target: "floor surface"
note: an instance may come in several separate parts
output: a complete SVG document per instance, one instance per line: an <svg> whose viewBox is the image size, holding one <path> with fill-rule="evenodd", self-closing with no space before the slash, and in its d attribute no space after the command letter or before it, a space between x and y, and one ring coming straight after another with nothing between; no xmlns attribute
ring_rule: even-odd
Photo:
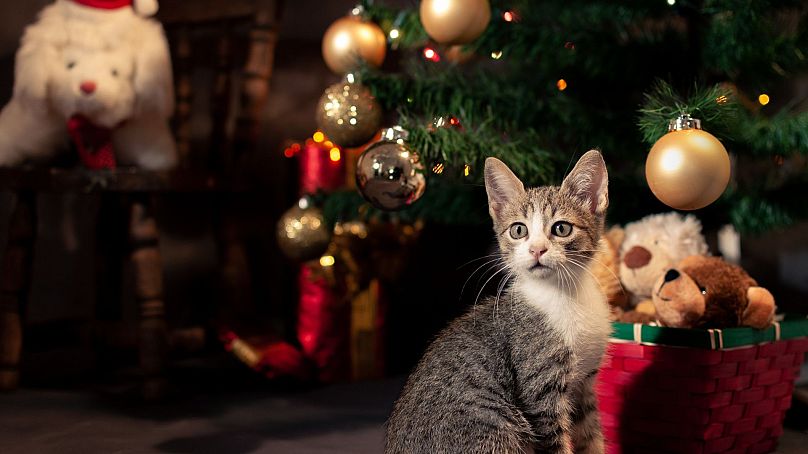
<svg viewBox="0 0 808 454"><path fill-rule="evenodd" d="M401 379L385 381L336 385L304 391L267 392L254 390L221 392L209 396L197 394L164 404L145 404L132 397L123 399L94 391L57 391L41 389L24 389L0 396L0 454L65 453L284 453L307 454L348 453L357 454L381 452L383 430L382 425L402 384ZM806 405L797 404L788 418L800 429L789 428L781 440L780 454L808 453L808 433L805 426Z"/></svg>

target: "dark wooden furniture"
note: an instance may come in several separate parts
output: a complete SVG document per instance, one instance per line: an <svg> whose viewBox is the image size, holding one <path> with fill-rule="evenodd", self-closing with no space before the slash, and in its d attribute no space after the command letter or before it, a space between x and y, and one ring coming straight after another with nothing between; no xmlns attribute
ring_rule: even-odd
<svg viewBox="0 0 808 454"><path fill-rule="evenodd" d="M18 384L25 306L31 284L31 266L36 236L37 193L85 193L100 192L123 199L128 207L128 236L135 294L140 314L139 339L140 363L144 376L143 392L146 398L159 397L165 390L164 372L168 341L164 310L161 260L158 247L159 229L151 210L152 199L168 192L210 193L241 190L235 170L239 156L254 147L258 133L257 127L267 101L281 0L162 0L158 17L163 23L171 45L177 104L174 120L174 130L180 155L180 167L170 172L149 172L133 169L94 172L82 169L0 169L0 190L16 192L16 206L11 217L5 255L0 263L0 390L14 389ZM211 129L207 134L195 134L191 124L194 102L202 94L208 100ZM219 239L232 244L221 244L223 261L238 261L243 251L227 222L221 222L224 232ZM210 86L200 90L194 76L203 70L214 75ZM232 271L233 264L224 263L223 268Z"/></svg>

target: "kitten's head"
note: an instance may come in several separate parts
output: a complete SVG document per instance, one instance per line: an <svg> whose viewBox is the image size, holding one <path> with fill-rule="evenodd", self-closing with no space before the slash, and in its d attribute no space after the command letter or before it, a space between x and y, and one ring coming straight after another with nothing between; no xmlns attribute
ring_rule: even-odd
<svg viewBox="0 0 808 454"><path fill-rule="evenodd" d="M487 158L485 165L485 183L488 196L489 207L502 256L512 272L521 277L537 279L564 279L565 269L576 274L582 273L595 253L603 228L606 209L608 205L608 179L606 167L600 152L592 150L583 155L561 185L525 189L523 184L504 163L495 158Z"/></svg>

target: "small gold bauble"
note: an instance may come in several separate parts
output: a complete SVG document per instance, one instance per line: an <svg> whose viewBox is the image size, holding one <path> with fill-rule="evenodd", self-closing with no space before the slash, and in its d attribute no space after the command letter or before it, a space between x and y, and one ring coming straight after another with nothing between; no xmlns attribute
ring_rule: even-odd
<svg viewBox="0 0 808 454"><path fill-rule="evenodd" d="M276 233L279 247L284 254L291 259L299 261L306 261L319 257L326 249L330 241L330 233L325 222L322 211L318 208L309 206L307 200L303 199L300 202L285 212L278 221Z"/></svg>
<svg viewBox="0 0 808 454"><path fill-rule="evenodd" d="M484 32L491 18L491 9L488 0L423 0L420 5L420 20L427 34L438 43L451 44L464 44L472 42Z"/></svg>
<svg viewBox="0 0 808 454"><path fill-rule="evenodd" d="M356 184L363 197L376 207L380 209L389 211L401 209L415 202L423 195L426 185L423 165L418 154L406 145L406 131L397 126L385 130L382 134L382 140L368 147L358 160L356 170Z"/></svg>
<svg viewBox="0 0 808 454"><path fill-rule="evenodd" d="M349 74L345 81L329 86L320 99L317 109L317 123L319 127L332 142L344 147L352 147L366 143L378 130L381 122L381 108L377 101L368 88L361 84L353 81L353 75Z"/></svg>
<svg viewBox="0 0 808 454"><path fill-rule="evenodd" d="M659 200L673 208L683 210L693 210L705 207L716 200L724 191L730 179L730 159L724 146L712 135L700 129L685 129L670 131L656 142L649 153L646 163L646 177L650 189Z"/></svg>
<svg viewBox="0 0 808 454"><path fill-rule="evenodd" d="M373 67L379 67L384 60L386 49L386 36L379 26L371 22L367 22L356 16L347 16L337 20L326 30L322 43L322 54L327 65L334 73L341 74L357 69L363 60Z"/></svg>
<svg viewBox="0 0 808 454"><path fill-rule="evenodd" d="M457 64L461 64L465 63L471 59L474 55L472 51L465 50L463 45L453 45L449 46L443 54L447 61Z"/></svg>

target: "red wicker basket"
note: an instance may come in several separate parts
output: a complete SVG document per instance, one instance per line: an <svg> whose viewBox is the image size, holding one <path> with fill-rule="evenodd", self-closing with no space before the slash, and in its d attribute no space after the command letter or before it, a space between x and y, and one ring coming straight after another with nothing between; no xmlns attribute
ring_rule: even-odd
<svg viewBox="0 0 808 454"><path fill-rule="evenodd" d="M763 453L773 451L783 430L782 425L786 410L790 407L794 383L808 349L808 320L803 318L783 321L764 331L741 328L723 330L688 330L616 323L608 354L599 374L597 390L603 428L609 454L674 452L679 453Z"/></svg>

